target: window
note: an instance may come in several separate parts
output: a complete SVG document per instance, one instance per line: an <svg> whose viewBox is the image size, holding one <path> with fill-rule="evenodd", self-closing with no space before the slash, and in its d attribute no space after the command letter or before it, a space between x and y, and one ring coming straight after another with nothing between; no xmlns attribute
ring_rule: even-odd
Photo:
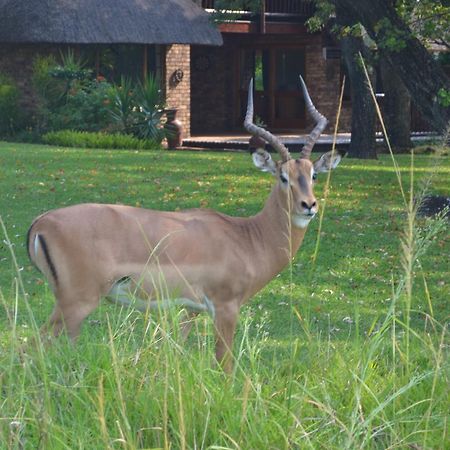
<svg viewBox="0 0 450 450"><path fill-rule="evenodd" d="M83 61L86 61L88 67L93 68L97 76L104 76L108 81L119 82L122 75L135 81L143 79L146 74L152 73L157 75L161 75L161 65L160 61L161 47L154 45L135 45L119 44L117 45L85 46L81 48L80 55Z"/></svg>

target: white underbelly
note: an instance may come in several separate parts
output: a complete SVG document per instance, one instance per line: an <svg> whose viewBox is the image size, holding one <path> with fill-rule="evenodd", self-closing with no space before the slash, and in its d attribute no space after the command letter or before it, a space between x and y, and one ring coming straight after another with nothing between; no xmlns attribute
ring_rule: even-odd
<svg viewBox="0 0 450 450"><path fill-rule="evenodd" d="M213 319L215 316L215 309L213 304L206 295L203 295L200 301L196 301L190 298L184 297L178 297L170 298L166 297L157 300L145 299L139 296L139 292L144 292L132 281L129 279L123 281L119 281L114 284L106 296L107 299L115 303L121 304L125 306L131 306L138 310L143 312L153 310L165 310L174 307L181 307L193 312L207 312Z"/></svg>

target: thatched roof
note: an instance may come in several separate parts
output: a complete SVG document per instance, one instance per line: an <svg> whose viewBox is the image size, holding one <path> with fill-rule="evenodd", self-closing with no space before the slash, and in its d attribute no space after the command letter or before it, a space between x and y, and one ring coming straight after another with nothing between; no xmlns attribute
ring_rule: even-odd
<svg viewBox="0 0 450 450"><path fill-rule="evenodd" d="M221 35L210 22L207 13L191 0L0 0L0 42L7 43L101 44L122 43L147 44L192 44L221 45L222 41Z"/></svg>

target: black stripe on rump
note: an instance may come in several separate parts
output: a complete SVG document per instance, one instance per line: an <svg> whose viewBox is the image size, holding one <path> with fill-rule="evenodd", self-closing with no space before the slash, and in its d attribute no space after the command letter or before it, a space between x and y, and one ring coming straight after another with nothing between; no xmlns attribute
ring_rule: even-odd
<svg viewBox="0 0 450 450"><path fill-rule="evenodd" d="M48 248L46 241L42 235L38 235L38 238L43 250L46 261L54 279L55 283L59 280L58 279L56 269L50 256Z"/></svg>
<svg viewBox="0 0 450 450"><path fill-rule="evenodd" d="M28 230L26 237L26 247L28 256L31 261L32 261L30 251L30 238L31 232L33 225L33 223Z"/></svg>

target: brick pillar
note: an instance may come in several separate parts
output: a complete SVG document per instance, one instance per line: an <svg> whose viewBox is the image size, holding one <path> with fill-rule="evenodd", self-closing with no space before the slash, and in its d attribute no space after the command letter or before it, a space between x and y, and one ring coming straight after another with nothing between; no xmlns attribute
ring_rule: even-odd
<svg viewBox="0 0 450 450"><path fill-rule="evenodd" d="M325 60L322 50L323 45L321 35L312 35L309 39L306 48L306 83L313 101L316 107L329 121L328 126L324 132L331 134L334 130L339 101L340 89L340 79L341 73L340 60ZM339 131L350 131L351 115L351 109L349 103L344 103L342 109L341 114ZM308 128L312 126L312 119L307 115Z"/></svg>
<svg viewBox="0 0 450 450"><path fill-rule="evenodd" d="M173 44L166 47L164 75L164 84L166 96L166 103L168 108L176 108L179 110L177 117L181 122L183 126L183 134L185 138L190 136L191 100L190 73L190 45Z"/></svg>

